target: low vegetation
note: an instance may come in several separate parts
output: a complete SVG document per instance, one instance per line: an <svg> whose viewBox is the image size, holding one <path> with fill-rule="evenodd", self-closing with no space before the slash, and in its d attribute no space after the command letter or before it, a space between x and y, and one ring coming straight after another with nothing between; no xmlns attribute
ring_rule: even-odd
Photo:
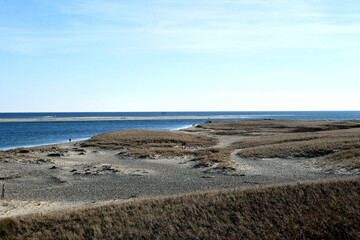
<svg viewBox="0 0 360 240"><path fill-rule="evenodd" d="M17 148L4 151L0 151L0 161L6 161L4 162L14 161L30 163L34 163L38 164L43 163L52 163L53 161L52 159L47 157L48 156L62 156L70 150L63 148L62 148L52 145L43 145L45 146L41 146L25 148L21 147L22 148ZM43 155L46 154L48 155Z"/></svg>
<svg viewBox="0 0 360 240"><path fill-rule="evenodd" d="M260 135L269 134L289 133L304 132L314 132L334 130L341 129L360 128L360 120L333 121L335 120L291 120L269 119L259 119L257 120L229 121L216 121L216 122L200 124L198 127L200 129L214 130L213 134L224 135L241 135L248 136L260 134Z"/></svg>
<svg viewBox="0 0 360 240"><path fill-rule="evenodd" d="M228 163L230 162L230 157L231 153L235 150L232 146L227 148L216 148L202 149L197 151L193 153L194 155L194 161L197 161L196 167L215 167L219 168L223 167L225 168L232 167L232 164Z"/></svg>
<svg viewBox="0 0 360 240"><path fill-rule="evenodd" d="M209 167L219 163L229 161L231 152L235 149L231 148L216 148L212 147L217 143L217 140L211 137L180 132L161 130L162 131L146 130L122 130L124 131L113 132L99 135L92 138L82 144L83 148L88 146L115 149L122 149L121 155L129 157L144 158L151 158L159 156L164 157L181 157L188 156L193 160L199 162L195 165L199 167L202 166Z"/></svg>
<svg viewBox="0 0 360 240"><path fill-rule="evenodd" d="M354 120L339 121L317 120L305 121L301 120L263 120L223 121L201 124L199 128L205 130L214 135L236 135L243 136L231 145L236 149L241 149L238 154L240 157L247 158L316 158L317 162L326 168L332 170L341 168L350 169L356 169L360 168L360 158L359 154L360 144L360 120Z"/></svg>
<svg viewBox="0 0 360 240"><path fill-rule="evenodd" d="M137 200L127 202L67 211L44 215L29 215L0 221L0 235L2 239L151 239L298 239L360 239L359 225L360 219L360 178L355 179L324 181L292 184L273 186L214 191L151 199Z"/></svg>
<svg viewBox="0 0 360 240"><path fill-rule="evenodd" d="M84 147L98 147L110 149L137 148L139 149L144 148L163 148L182 147L184 142L186 145L186 147L207 147L212 146L216 144L216 140L210 137L203 136L181 132L172 131L166 130L138 130L125 130L113 132L97 135L86 141L81 145Z"/></svg>
<svg viewBox="0 0 360 240"><path fill-rule="evenodd" d="M122 152L119 154L124 154L125 156L129 156L139 158L149 158L147 157L153 158L158 156L167 157L181 157L189 155L190 155L194 152L185 149L176 147L174 148L159 147L157 148L132 148L130 149L126 152Z"/></svg>
<svg viewBox="0 0 360 240"><path fill-rule="evenodd" d="M354 129L338 130L324 131L308 133L297 133L279 134L270 136L254 137L246 138L241 141L234 144L237 148L244 149L238 153L242 157L248 157L269 158L273 157L288 158L300 157L304 158L325 157L325 159L332 159L331 163L338 162L337 167L360 167L360 160L358 150L360 147L360 129L356 128Z"/></svg>
<svg viewBox="0 0 360 240"><path fill-rule="evenodd" d="M132 149L128 152L120 153L129 156L133 156L137 158L150 158L159 156L164 157L181 157L188 156L191 160L197 162L194 167L211 167L215 166L218 167L225 166L229 166L228 164L224 164L229 162L231 153L235 150L232 147L228 148L216 148L212 147L210 148L198 149L194 150L190 150L179 148L169 148L137 149Z"/></svg>
<svg viewBox="0 0 360 240"><path fill-rule="evenodd" d="M327 156L325 156L327 157L321 161L324 162L336 169L346 167L346 168L355 169L360 169L360 148L354 148L356 149L345 150L337 152L334 153Z"/></svg>
<svg viewBox="0 0 360 240"><path fill-rule="evenodd" d="M45 157L39 156L29 155L25 153L20 153L19 151L15 151L11 150L9 151L0 151L0 161L7 162L16 161L20 162L33 163L39 164L40 163L50 163L53 161L50 159Z"/></svg>

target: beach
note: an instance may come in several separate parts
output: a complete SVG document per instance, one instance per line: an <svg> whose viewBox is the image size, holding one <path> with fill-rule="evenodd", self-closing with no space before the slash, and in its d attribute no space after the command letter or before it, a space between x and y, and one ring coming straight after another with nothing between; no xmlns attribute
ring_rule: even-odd
<svg viewBox="0 0 360 240"><path fill-rule="evenodd" d="M49 212L69 208L76 208L114 201L124 201L210 190L269 185L305 181L348 178L359 175L359 168L328 168L319 162L320 157L278 157L246 158L239 155L243 149L234 147L236 143L244 141L252 136L266 136L277 130L276 126L268 127L268 123L264 120L267 125L263 126L268 132L260 128L250 130L249 126L241 128L246 130L227 130L221 129L215 124L206 123L199 127L193 127L179 131L148 131L136 133L139 137L144 138L161 133L161 137L169 135L177 141L174 136L187 137L196 137L196 141L186 137L188 144L184 146L174 144L167 148L169 144L168 139L162 146L150 145L148 141L140 148L133 148L129 142L122 142L128 147L102 147L89 140L29 148L22 148L2 152L0 163L1 174L0 182L5 184L5 200L1 200L1 217L17 216L23 214ZM335 121L330 123L326 121L309 123L305 121L316 128L333 124L331 128L350 128L358 126L357 122L348 121L341 124ZM111 135L104 135L104 145L107 140L111 141ZM290 120L290 125L283 128L290 132L292 128ZM216 159L223 156L223 151L226 161ZM131 131L123 136L130 136L135 131ZM169 156L170 149L177 150ZM197 143L205 145L199 147ZM136 137L130 137L130 141ZM199 155L203 157L193 157ZM170 143L175 142L171 139ZM137 140L136 145L140 144ZM194 145L189 144L193 141Z"/></svg>

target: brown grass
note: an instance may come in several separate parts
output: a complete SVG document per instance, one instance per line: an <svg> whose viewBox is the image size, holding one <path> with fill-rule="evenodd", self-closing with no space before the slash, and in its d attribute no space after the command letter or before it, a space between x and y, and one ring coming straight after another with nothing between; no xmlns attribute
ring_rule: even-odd
<svg viewBox="0 0 360 240"><path fill-rule="evenodd" d="M54 152L65 151L64 149L60 149L59 147L51 145L43 145L45 146L40 146L24 148L24 147L12 149L5 151L8 153L16 154L17 153L24 154L38 152L42 153L45 152Z"/></svg>
<svg viewBox="0 0 360 240"><path fill-rule="evenodd" d="M231 147L229 148L209 148L193 150L189 150L180 148L163 148L141 149L131 149L128 155L133 156L139 158L145 158L150 157L150 158L159 156L164 157L181 157L188 156L194 161L198 162L194 167L210 167L217 163L225 162L229 161L231 153L236 149Z"/></svg>
<svg viewBox="0 0 360 240"><path fill-rule="evenodd" d="M360 148L360 129L355 129L324 131L312 133L296 133L280 134L271 136L253 137L244 139L240 142L235 143L236 148L242 148L243 150L239 152L239 155L243 157L257 157L261 158L274 157L284 158L295 157L307 157L307 158L328 156L333 161L342 161L338 166L347 167L354 167L353 164L359 161L358 148Z"/></svg>
<svg viewBox="0 0 360 240"><path fill-rule="evenodd" d="M204 129L215 130L214 134L225 135L248 135L280 133L312 132L333 130L340 129L360 128L360 120L332 121L334 120L277 120L273 119L269 120L257 120L228 121L218 121L210 123L206 123L199 125L199 129Z"/></svg>
<svg viewBox="0 0 360 240"><path fill-rule="evenodd" d="M244 139L240 142L235 143L237 148L246 148L240 153L245 156L249 154L260 157L278 157L301 156L305 157L308 156L321 156L341 150L345 150L360 147L360 129L350 129L348 130L339 130L310 133L284 134L271 136L253 137Z"/></svg>
<svg viewBox="0 0 360 240"><path fill-rule="evenodd" d="M82 144L83 147L98 147L111 149L134 148L161 148L180 147L182 146L182 142L186 142L186 147L206 147L211 146L216 144L216 140L210 137L202 136L180 132L165 130L122 130L98 135L93 137Z"/></svg>
<svg viewBox="0 0 360 240"><path fill-rule="evenodd" d="M35 163L40 164L38 163L52 162L52 160L48 158L39 156L36 156L25 154L20 153L14 150L11 150L7 151L0 151L0 161L9 162L14 161L18 161L30 163Z"/></svg>
<svg viewBox="0 0 360 240"><path fill-rule="evenodd" d="M276 186L215 191L152 199L138 200L122 203L56 213L45 215L31 215L19 217L12 220L6 219L0 221L0 230L4 239L127 239L360 239L359 225L360 219L360 178L355 179L292 184Z"/></svg>
<svg viewBox="0 0 360 240"><path fill-rule="evenodd" d="M221 166L225 166L230 160L230 157L231 153L236 149L232 147L227 147L229 148L213 148L198 150L194 153L194 161L195 161L199 162L194 166L199 167L210 167L214 165L214 164L218 164L221 163Z"/></svg>
<svg viewBox="0 0 360 240"><path fill-rule="evenodd" d="M38 164L48 162L46 163L54 162L50 158L39 156L38 153L42 153L57 154L62 155L67 152L69 151L58 147L50 145L44 145L46 146L41 146L25 148L21 147L22 148L17 148L4 151L0 151L0 161L17 161L30 163L34 163Z"/></svg>
<svg viewBox="0 0 360 240"><path fill-rule="evenodd" d="M325 161L332 165L332 168L336 168L334 169L345 167L352 168L350 169L360 168L360 148L356 148L356 149L345 150L337 152L334 153L327 156L326 155Z"/></svg>
<svg viewBox="0 0 360 240"><path fill-rule="evenodd" d="M125 149L124 155L138 158L169 157L179 157L188 156L193 157L195 161L199 161L198 166L210 166L216 162L224 161L226 156L224 155L225 151L228 156L229 149L222 149L210 148L217 143L217 140L213 138L205 136L165 130L156 131L152 130L124 130L122 131L112 132L95 136L82 144L83 148L88 146L115 149ZM182 144L186 142L186 146Z"/></svg>
<svg viewBox="0 0 360 240"><path fill-rule="evenodd" d="M207 130L211 133L217 135L240 135L245 137L231 145L236 149L243 149L237 154L242 157L269 158L319 158L317 162L330 170L334 170L340 168L352 169L360 167L360 158L359 154L360 144L360 120L333 121L325 120L245 120L241 121L223 121L201 124L200 129Z"/></svg>
<svg viewBox="0 0 360 240"><path fill-rule="evenodd" d="M150 157L150 158L158 156L165 157L180 157L190 155L194 154L192 153L194 152L181 148L173 148L160 147L156 148L131 148L128 153L129 157L130 156L141 158L145 158Z"/></svg>

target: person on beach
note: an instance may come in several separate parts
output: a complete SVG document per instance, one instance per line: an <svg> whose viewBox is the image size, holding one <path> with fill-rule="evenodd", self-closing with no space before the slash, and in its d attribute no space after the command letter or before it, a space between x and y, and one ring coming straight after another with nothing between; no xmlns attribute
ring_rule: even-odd
<svg viewBox="0 0 360 240"><path fill-rule="evenodd" d="M71 142L71 138L69 138L69 142Z"/></svg>

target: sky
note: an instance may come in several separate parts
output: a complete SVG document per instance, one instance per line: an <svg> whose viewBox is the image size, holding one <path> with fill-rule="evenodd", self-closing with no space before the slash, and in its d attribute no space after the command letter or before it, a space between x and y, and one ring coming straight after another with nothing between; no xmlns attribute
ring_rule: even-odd
<svg viewBox="0 0 360 240"><path fill-rule="evenodd" d="M198 0L148 0L144 1L132 0L0 0L0 112L34 112L179 111L277 111L360 110L360 1L356 0Z"/></svg>

